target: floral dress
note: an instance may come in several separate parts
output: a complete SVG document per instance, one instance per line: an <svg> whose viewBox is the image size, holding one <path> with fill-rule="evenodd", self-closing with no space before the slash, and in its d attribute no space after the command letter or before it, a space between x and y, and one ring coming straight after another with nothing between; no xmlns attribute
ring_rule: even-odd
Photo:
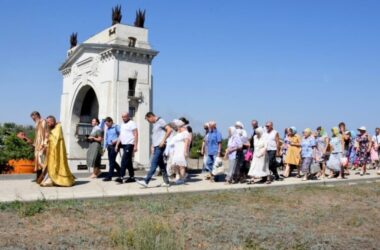
<svg viewBox="0 0 380 250"><path fill-rule="evenodd" d="M316 139L316 161L320 163L325 162L327 161L328 157L327 153L325 153L325 150L327 146L326 141L327 136L318 136Z"/></svg>
<svg viewBox="0 0 380 250"><path fill-rule="evenodd" d="M350 163L353 165L357 164L356 161L357 157L356 156L356 151L355 144L356 138L351 138L349 145L349 149L347 153L347 157L348 157Z"/></svg>
<svg viewBox="0 0 380 250"><path fill-rule="evenodd" d="M358 147L357 156L357 160L359 165L365 165L370 163L370 154L368 151L370 142L368 134L362 134L364 135L359 135L356 140Z"/></svg>
<svg viewBox="0 0 380 250"><path fill-rule="evenodd" d="M284 160L289 147L290 142L289 137L290 136L285 136L283 140L283 144L281 150L281 154L283 158L283 162Z"/></svg>

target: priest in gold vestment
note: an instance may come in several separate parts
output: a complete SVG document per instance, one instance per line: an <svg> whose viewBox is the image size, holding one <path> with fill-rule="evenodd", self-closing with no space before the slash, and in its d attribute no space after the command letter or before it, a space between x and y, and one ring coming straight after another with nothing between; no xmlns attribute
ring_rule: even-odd
<svg viewBox="0 0 380 250"><path fill-rule="evenodd" d="M34 157L35 165L34 170L37 174L36 179L37 183L40 184L42 180L41 175L45 170L46 166L46 154L48 139L48 129L45 120L41 118L41 116L39 112L35 111L31 113L31 117L32 119L35 123L35 136L33 144L34 148Z"/></svg>
<svg viewBox="0 0 380 250"><path fill-rule="evenodd" d="M62 130L61 125L57 123L54 116L48 116L46 120L49 131L47 157L47 170L45 173L46 175L44 180L41 184L41 186L57 186L68 187L73 186L75 182L75 178L72 174L69 168L67 158L65 143Z"/></svg>

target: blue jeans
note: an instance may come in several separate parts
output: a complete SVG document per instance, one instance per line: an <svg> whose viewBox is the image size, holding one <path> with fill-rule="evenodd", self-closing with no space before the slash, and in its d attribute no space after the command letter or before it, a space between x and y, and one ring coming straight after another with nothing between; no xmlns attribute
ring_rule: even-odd
<svg viewBox="0 0 380 250"><path fill-rule="evenodd" d="M217 154L213 155L209 155L207 156L206 167L206 171L207 171L211 173L213 169L213 166L217 156Z"/></svg>
<svg viewBox="0 0 380 250"><path fill-rule="evenodd" d="M119 177L120 173L120 167L116 161L117 153L115 150L115 146L111 145L108 145L107 147L109 163L109 172L107 178L112 178L114 173L115 168Z"/></svg>
<svg viewBox="0 0 380 250"><path fill-rule="evenodd" d="M154 147L154 149L151 161L151 165L146 177L145 180L146 183L150 183L149 182L155 173L157 168L158 167L159 167L163 177L164 182L169 185L169 181L166 169L166 165L163 158L163 154L165 150L165 147L161 148L158 146L156 147Z"/></svg>
<svg viewBox="0 0 380 250"><path fill-rule="evenodd" d="M122 159L121 162L121 167L120 176L122 179L125 175L126 171L126 169L128 169L129 177L134 177L134 173L132 157L134 152L134 145L132 144L128 144L126 145L122 145L123 153Z"/></svg>

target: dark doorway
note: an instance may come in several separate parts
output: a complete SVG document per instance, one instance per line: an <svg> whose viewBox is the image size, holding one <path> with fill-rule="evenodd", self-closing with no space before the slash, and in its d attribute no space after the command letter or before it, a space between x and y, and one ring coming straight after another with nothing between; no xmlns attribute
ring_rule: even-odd
<svg viewBox="0 0 380 250"><path fill-rule="evenodd" d="M91 87L87 92L83 100L83 102L82 107L80 113L80 123L91 123L92 118L98 117L99 107L98 101L95 93L93 89Z"/></svg>

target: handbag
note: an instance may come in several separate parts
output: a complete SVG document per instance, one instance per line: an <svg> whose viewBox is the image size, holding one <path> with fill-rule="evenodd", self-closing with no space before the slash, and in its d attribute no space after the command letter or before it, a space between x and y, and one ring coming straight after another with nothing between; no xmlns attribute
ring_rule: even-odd
<svg viewBox="0 0 380 250"><path fill-rule="evenodd" d="M314 161L313 162L310 167L310 172L311 174L315 174L321 171L320 164L318 162Z"/></svg>
<svg viewBox="0 0 380 250"><path fill-rule="evenodd" d="M253 157L253 154L251 150L247 150L247 152L246 152L244 157L245 161L251 161Z"/></svg>

